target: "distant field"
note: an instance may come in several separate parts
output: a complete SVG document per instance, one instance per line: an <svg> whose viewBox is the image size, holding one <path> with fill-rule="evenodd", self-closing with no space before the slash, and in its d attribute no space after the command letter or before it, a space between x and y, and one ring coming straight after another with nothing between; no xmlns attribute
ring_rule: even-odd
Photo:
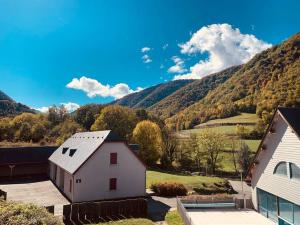
<svg viewBox="0 0 300 225"><path fill-rule="evenodd" d="M221 133L225 135L231 136L236 135L236 125L227 125L225 126L220 126L205 128L196 128L187 130L183 130L178 133L181 134L184 138L184 135L188 135L192 133L195 134L200 134L205 129L209 129L214 131L217 132ZM252 125L246 125L245 128L249 130L251 130L255 127Z"/></svg>
<svg viewBox="0 0 300 225"><path fill-rule="evenodd" d="M258 118L255 114L243 113L240 115L224 119L218 119L209 121L206 123L197 126L193 129L179 131L177 134L179 141L184 141L189 139L190 134L194 134L199 135L206 129L208 129L213 131L218 132L224 135L224 151L230 151L233 139L237 141L237 145L240 144L239 138L236 134L236 125L240 123L244 124L245 128L250 131L256 127L253 125L245 125L246 123L251 124L257 122ZM231 154L227 152L223 152L220 156L222 159L220 162L220 169L227 172L234 172L234 167ZM243 140L249 147L253 155L256 151L260 143L260 140ZM237 150L240 148L237 146L236 149ZM233 125L228 125L230 123ZM221 125L225 123L226 125Z"/></svg>
<svg viewBox="0 0 300 225"><path fill-rule="evenodd" d="M150 188L151 184L161 182L178 182L184 184L188 190L191 190L196 187L202 187L202 183L209 184L225 181L224 180L223 178L216 177L200 176L196 176L186 175L176 174L160 171L149 170L147 171L147 175L146 184L147 188Z"/></svg>
<svg viewBox="0 0 300 225"><path fill-rule="evenodd" d="M251 152L256 153L256 152L261 141L262 140L244 140L247 145L248 145L251 150Z"/></svg>
<svg viewBox="0 0 300 225"><path fill-rule="evenodd" d="M256 114L244 113L241 114L241 115L230 117L228 118L211 120L205 123L195 126L195 128L197 128L209 125L227 124L241 124L239 123L245 124L247 123L252 124L256 123L258 120L259 119Z"/></svg>

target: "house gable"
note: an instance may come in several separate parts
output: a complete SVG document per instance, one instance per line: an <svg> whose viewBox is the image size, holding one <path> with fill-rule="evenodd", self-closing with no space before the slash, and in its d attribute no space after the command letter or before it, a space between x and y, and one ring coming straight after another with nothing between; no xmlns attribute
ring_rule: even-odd
<svg viewBox="0 0 300 225"><path fill-rule="evenodd" d="M110 141L121 140L116 137L111 131L107 130L108 131L84 132L75 134L64 142L50 157L49 160L50 161L66 171L71 174L74 174L82 164L84 164L87 159L106 141Z"/></svg>
<svg viewBox="0 0 300 225"><path fill-rule="evenodd" d="M107 199L131 197L141 196L145 196L145 178L146 168L144 165L128 147L126 143L122 142L104 142L97 151L95 151L89 159L78 169L74 175L75 181L80 179L81 183L75 184L74 191L74 202ZM116 190L109 190L110 178L117 178L117 186ZM117 153L117 164L110 164L110 157L111 153Z"/></svg>
<svg viewBox="0 0 300 225"><path fill-rule="evenodd" d="M274 174L274 170L279 163L282 162L294 163L299 166L300 164L300 141L293 128L289 125L284 117L277 111L274 117L270 128L275 129L271 132L268 132L260 145L265 147L260 149L257 155L251 171L252 175L251 181L252 193L252 199L255 207L257 207L256 189L258 188L280 197L300 205L300 193L294 190L300 190L300 181L290 179L288 176L282 176Z"/></svg>

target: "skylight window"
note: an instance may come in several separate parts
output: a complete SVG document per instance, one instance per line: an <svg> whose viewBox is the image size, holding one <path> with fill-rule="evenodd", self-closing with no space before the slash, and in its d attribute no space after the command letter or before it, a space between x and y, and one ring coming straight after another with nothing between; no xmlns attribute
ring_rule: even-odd
<svg viewBox="0 0 300 225"><path fill-rule="evenodd" d="M78 149L70 149L69 156L72 157L75 153L77 150Z"/></svg>
<svg viewBox="0 0 300 225"><path fill-rule="evenodd" d="M68 147L64 147L62 150L62 154L65 154L69 148Z"/></svg>

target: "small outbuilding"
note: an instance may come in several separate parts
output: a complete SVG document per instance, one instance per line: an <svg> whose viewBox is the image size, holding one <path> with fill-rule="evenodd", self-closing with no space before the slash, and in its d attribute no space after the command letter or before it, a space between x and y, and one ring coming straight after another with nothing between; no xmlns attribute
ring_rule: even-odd
<svg viewBox="0 0 300 225"><path fill-rule="evenodd" d="M0 147L0 180L12 179L19 178L28 178L28 177L32 178L36 177L43 178L47 178L49 173L49 163L48 159L53 153L57 148L57 146L32 146L28 147Z"/></svg>
<svg viewBox="0 0 300 225"><path fill-rule="evenodd" d="M136 154L127 143L118 137L109 130L103 131L76 133L62 144L49 158L50 164L50 178L56 185L69 199L72 202L96 201L110 199L117 199L138 197L145 196L146 190L146 167Z"/></svg>
<svg viewBox="0 0 300 225"><path fill-rule="evenodd" d="M300 108L289 108L279 107L274 115L271 123L260 145L254 160L248 172L248 180L251 180L252 196L253 205L258 212L280 225L285 225L300 224Z"/></svg>

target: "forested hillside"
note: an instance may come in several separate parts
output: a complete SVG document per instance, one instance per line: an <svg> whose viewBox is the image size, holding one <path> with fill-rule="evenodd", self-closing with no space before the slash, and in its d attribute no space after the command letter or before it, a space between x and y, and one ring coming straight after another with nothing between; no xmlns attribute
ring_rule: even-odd
<svg viewBox="0 0 300 225"><path fill-rule="evenodd" d="M173 81L161 84L147 88L139 92L130 94L120 99L119 99L112 103L133 108L147 108L155 104L166 97L173 93L179 89L192 82L194 81L192 80L175 80L177 81Z"/></svg>
<svg viewBox="0 0 300 225"><path fill-rule="evenodd" d="M11 98L4 93L5 92L0 91L0 117L9 116L14 116L19 114L23 112L33 112L35 111L31 109L25 105L16 102Z"/></svg>
<svg viewBox="0 0 300 225"><path fill-rule="evenodd" d="M200 80L196 80L179 89L172 94L168 96L149 108L150 112L164 119L172 116L178 112L198 101L207 95L207 93L215 88L220 84L224 82L228 79L237 71L242 67L240 66L236 66L229 68L220 72L207 76Z"/></svg>
<svg viewBox="0 0 300 225"><path fill-rule="evenodd" d="M251 60L247 63L229 79L207 94L205 98L183 110L174 116L166 120L167 124L174 129L185 129L190 128L197 124L204 122L211 119L223 118L236 115L240 112L254 112L266 122L270 119L272 113L278 105L285 106L300 106L300 32L280 45L273 47L258 54Z"/></svg>

